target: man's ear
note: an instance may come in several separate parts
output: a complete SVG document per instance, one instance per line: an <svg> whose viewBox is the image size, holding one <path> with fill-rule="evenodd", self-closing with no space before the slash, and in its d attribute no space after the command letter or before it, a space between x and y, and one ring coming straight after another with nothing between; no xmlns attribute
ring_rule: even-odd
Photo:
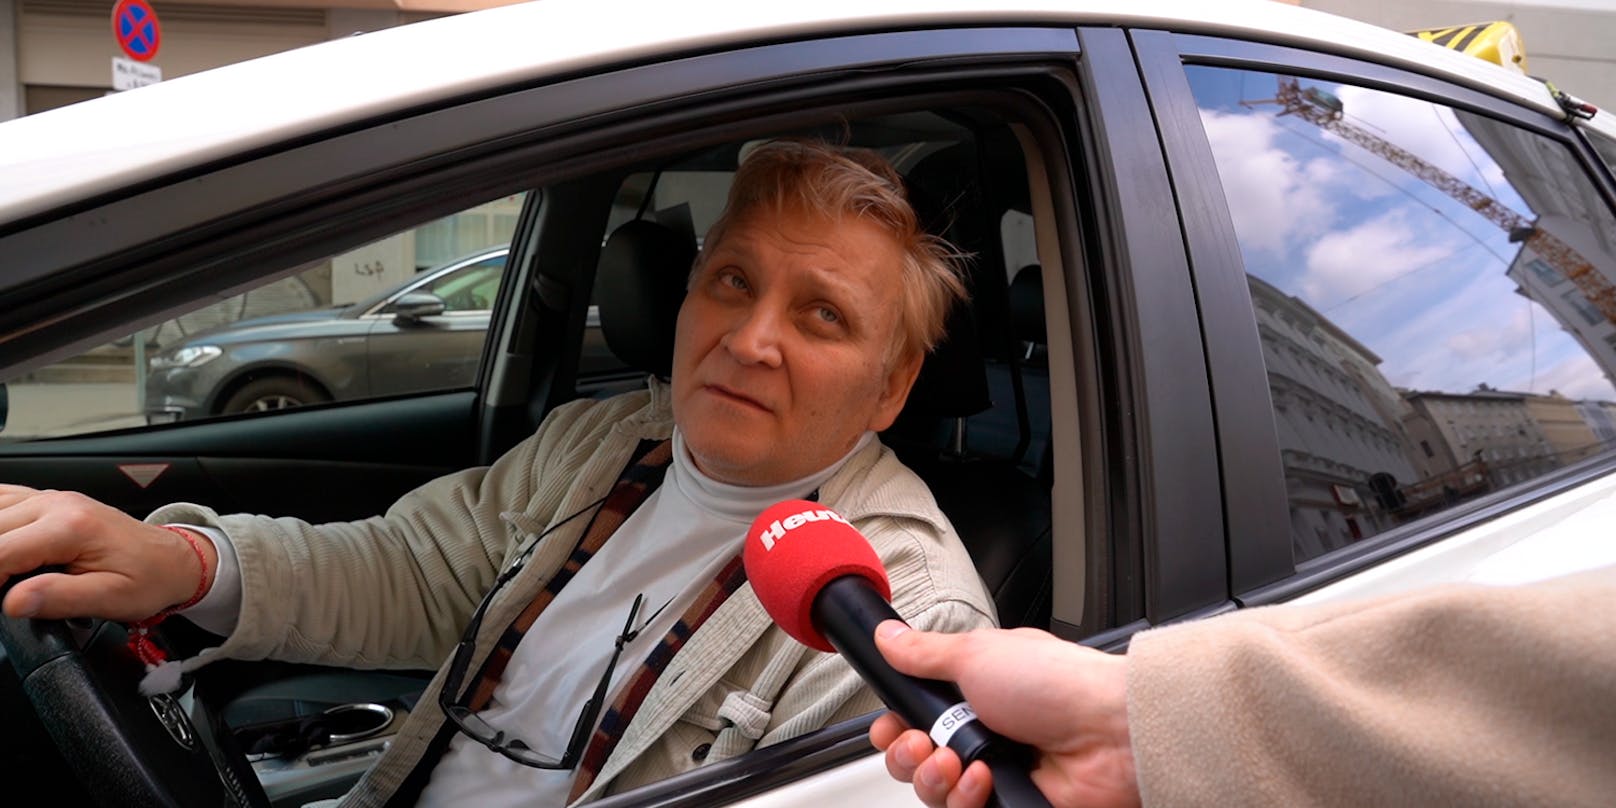
<svg viewBox="0 0 1616 808"><path fill-rule="evenodd" d="M876 411L873 415L869 429L879 432L889 428L903 408L921 369L925 355L923 350L905 351L906 356L897 360L887 375Z"/></svg>

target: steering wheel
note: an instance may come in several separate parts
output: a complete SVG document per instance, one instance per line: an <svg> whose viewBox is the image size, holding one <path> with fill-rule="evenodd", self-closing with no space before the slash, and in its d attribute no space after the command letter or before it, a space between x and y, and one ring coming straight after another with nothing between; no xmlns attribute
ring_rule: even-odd
<svg viewBox="0 0 1616 808"><path fill-rule="evenodd" d="M28 696L69 767L104 806L239 806L243 808L268 808L269 802L246 760L235 750L233 740L215 718L194 725L176 699L166 695L148 698L137 691L145 668L126 645L126 631L116 622L94 620L51 621L0 617L0 640Z"/></svg>

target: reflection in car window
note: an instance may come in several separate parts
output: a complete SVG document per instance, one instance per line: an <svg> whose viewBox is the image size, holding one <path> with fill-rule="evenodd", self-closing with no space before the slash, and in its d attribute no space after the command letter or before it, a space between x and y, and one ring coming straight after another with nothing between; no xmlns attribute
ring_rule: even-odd
<svg viewBox="0 0 1616 808"><path fill-rule="evenodd" d="M1612 174L1616 176L1616 141L1600 133L1588 131L1589 138L1594 150L1603 161Z"/></svg>
<svg viewBox="0 0 1616 808"><path fill-rule="evenodd" d="M7 382L11 416L0 439L16 440L77 434L335 401L469 387L474 382L493 302L497 296L509 241L524 194L482 204L311 264L299 271L222 301L212 301L135 334ZM452 317L433 318L430 325L391 317L364 317L376 306L420 281L423 258L452 249L451 259L472 259L471 263L415 289L440 296ZM443 266L437 261L423 269L428 274Z"/></svg>
<svg viewBox="0 0 1616 808"><path fill-rule="evenodd" d="M1503 489L1616 447L1616 288L1616 220L1568 148L1547 138L1468 112L1356 86L1220 68L1190 67L1189 73L1241 246L1264 352L1287 486L1295 555L1301 561L1489 492Z"/></svg>
<svg viewBox="0 0 1616 808"><path fill-rule="evenodd" d="M486 259L444 276L420 287L419 291L435 294L446 302L446 311L488 310L498 289L505 264L505 256Z"/></svg>

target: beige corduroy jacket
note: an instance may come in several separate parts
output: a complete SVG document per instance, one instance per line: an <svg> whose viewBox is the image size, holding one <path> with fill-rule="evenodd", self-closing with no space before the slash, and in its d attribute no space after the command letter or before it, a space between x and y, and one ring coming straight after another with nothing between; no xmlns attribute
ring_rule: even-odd
<svg viewBox="0 0 1616 808"><path fill-rule="evenodd" d="M1129 722L1143 803L1154 806L1616 806L1616 566L1520 587L1453 585L1370 601L1262 608L1142 633L1128 651Z"/></svg>
<svg viewBox="0 0 1616 808"><path fill-rule="evenodd" d="M389 749L342 804L371 807L387 803L445 723L436 703L448 657L485 590L533 536L608 492L641 439L667 439L673 430L666 386L653 380L649 390L600 401L576 401L557 409L532 436L491 465L439 478L404 496L383 516L351 523L315 525L288 518L218 515L203 507L180 504L159 509L147 521L211 526L226 532L241 563L242 603L238 626L220 647L203 652L203 658L273 659L364 668L436 668L440 669ZM810 651L776 628L746 584L715 612L665 669L581 802L659 779L877 709L879 702L839 656ZM873 544L890 574L895 609L918 627L955 632L994 624L993 607L970 558L923 483L878 442L871 442L821 487L821 501L850 519ZM588 520L576 519L545 538L526 566L490 606L471 668L476 670L501 632L561 566Z"/></svg>

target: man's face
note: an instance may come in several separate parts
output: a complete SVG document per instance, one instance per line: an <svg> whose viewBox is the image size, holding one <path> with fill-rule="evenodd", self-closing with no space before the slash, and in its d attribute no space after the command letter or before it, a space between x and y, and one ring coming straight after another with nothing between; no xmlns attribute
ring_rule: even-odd
<svg viewBox="0 0 1616 808"><path fill-rule="evenodd" d="M677 320L672 381L673 413L698 468L709 477L734 484L764 485L788 482L824 468L849 451L862 432L889 427L901 408L920 366L920 356L896 360L901 301L901 246L879 226L855 217L832 219L790 207L782 211L757 210L730 223L720 243L708 245Z"/></svg>

